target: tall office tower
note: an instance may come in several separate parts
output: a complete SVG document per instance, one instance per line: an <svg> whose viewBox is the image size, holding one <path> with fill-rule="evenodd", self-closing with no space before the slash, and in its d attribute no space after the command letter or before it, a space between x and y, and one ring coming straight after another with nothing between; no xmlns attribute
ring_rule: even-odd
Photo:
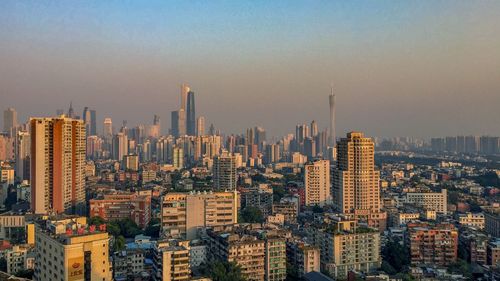
<svg viewBox="0 0 500 281"><path fill-rule="evenodd" d="M349 132L346 138L342 138L337 144L338 153L337 156L337 166L333 173L333 184L332 193L334 200L334 205L342 212L348 216L361 221L367 222L369 226L385 229L386 213L381 211L379 180L380 182L380 172L375 170L374 155L374 141L370 138L364 137L364 134L360 132Z"/></svg>
<svg viewBox="0 0 500 281"><path fill-rule="evenodd" d="M112 119L110 118L106 118L104 119L103 128L103 135L106 141L106 139L112 140L111 139L113 134L113 130Z"/></svg>
<svg viewBox="0 0 500 281"><path fill-rule="evenodd" d="M335 117L335 96L333 92L333 85L331 88L331 93L329 97L330 113L330 121L329 140L329 146L331 147L335 147L336 141L336 136Z"/></svg>
<svg viewBox="0 0 500 281"><path fill-rule="evenodd" d="M216 130L214 124L211 124L209 127L209 135L216 135Z"/></svg>
<svg viewBox="0 0 500 281"><path fill-rule="evenodd" d="M91 120L90 125L90 135L97 135L97 121L96 110L90 110L90 116Z"/></svg>
<svg viewBox="0 0 500 281"><path fill-rule="evenodd" d="M75 118L74 110L72 106L72 102L70 102L70 106L68 112L68 118Z"/></svg>
<svg viewBox="0 0 500 281"><path fill-rule="evenodd" d="M201 116L197 118L196 127L196 135L199 136L203 136L205 133L205 118L202 116Z"/></svg>
<svg viewBox="0 0 500 281"><path fill-rule="evenodd" d="M316 121L314 119L311 123L311 137L313 137L313 138L317 136L319 132L318 130L318 126Z"/></svg>
<svg viewBox="0 0 500 281"><path fill-rule="evenodd" d="M308 206L312 206L316 205L323 206L330 201L330 164L329 160L318 160L310 164L306 164L305 167L304 181L305 189L305 204Z"/></svg>
<svg viewBox="0 0 500 281"><path fill-rule="evenodd" d="M17 113L15 109L13 108L9 108L4 111L4 116L3 114L4 120L4 124L3 131L7 133L8 133L9 136L13 136L15 135L13 131L18 125L17 122Z"/></svg>
<svg viewBox="0 0 500 281"><path fill-rule="evenodd" d="M46 214L50 212L61 213L75 213L82 214L85 210L85 153L86 143L85 124L80 120L60 116L53 118L30 118L31 136L31 162L32 210L37 214Z"/></svg>
<svg viewBox="0 0 500 281"><path fill-rule="evenodd" d="M121 132L118 132L113 138L113 159L115 160L122 161L124 156L129 154L128 153L128 137L125 133Z"/></svg>
<svg viewBox="0 0 500 281"><path fill-rule="evenodd" d="M277 144L269 144L271 145L267 145L265 151L265 162L268 164L278 162L280 159L280 146Z"/></svg>
<svg viewBox="0 0 500 281"><path fill-rule="evenodd" d="M312 159L315 157L316 157L317 152L316 151L316 144L315 139L311 137L307 137L304 142L304 154L309 158L307 159Z"/></svg>
<svg viewBox="0 0 500 281"><path fill-rule="evenodd" d="M24 131L18 131L17 136L15 142L15 157L16 161L15 170L16 176L21 180L30 180L30 136L28 132Z"/></svg>
<svg viewBox="0 0 500 281"><path fill-rule="evenodd" d="M161 208L161 216L162 226L161 230L162 236L168 238L195 239L199 234L199 228L222 225L229 225L237 223L238 213L238 192L235 190L230 192L203 192L184 193L170 192L162 197Z"/></svg>
<svg viewBox="0 0 500 281"><path fill-rule="evenodd" d="M84 122L86 127L86 131L88 135L92 135L91 132L91 128L90 130L91 124L91 115L90 111L88 107L84 107L84 108L82 116Z"/></svg>
<svg viewBox="0 0 500 281"><path fill-rule="evenodd" d="M193 91L189 91L187 97L186 119L186 129L187 135L194 136L196 135L196 123L195 102L195 94Z"/></svg>
<svg viewBox="0 0 500 281"><path fill-rule="evenodd" d="M97 135L97 130L96 125L97 127L96 120L96 112L95 110L91 110L87 107L85 107L82 115L84 122L85 122L87 135L90 136Z"/></svg>
<svg viewBox="0 0 500 281"><path fill-rule="evenodd" d="M178 137L186 135L185 117L185 112L183 109L179 109L181 110L171 112L172 133L173 136Z"/></svg>
<svg viewBox="0 0 500 281"><path fill-rule="evenodd" d="M254 128L249 128L246 130L245 143L247 145L253 145L255 142L255 133Z"/></svg>
<svg viewBox="0 0 500 281"><path fill-rule="evenodd" d="M161 123L160 118L159 116L155 114L154 116L153 123L151 130L150 135L156 135L155 138L158 138L161 134Z"/></svg>
<svg viewBox="0 0 500 281"><path fill-rule="evenodd" d="M259 147L259 150L262 150L264 144L266 140L266 132L264 128L258 126L254 128L255 142Z"/></svg>
<svg viewBox="0 0 500 281"><path fill-rule="evenodd" d="M109 281L113 280L109 255L109 237L104 224L97 228L92 225L88 225L85 217L73 218L44 221L40 222L36 227L36 235L37 242L35 246L36 260L34 274L34 280L43 281L65 280L72 281L95 280Z"/></svg>
<svg viewBox="0 0 500 281"><path fill-rule="evenodd" d="M182 84L181 85L181 100L180 109L186 110L187 104L187 98L188 94L190 91L190 87L188 84L184 83Z"/></svg>
<svg viewBox="0 0 500 281"><path fill-rule="evenodd" d="M178 137L179 135L179 111L172 111L171 114L171 133L174 137Z"/></svg>
<svg viewBox="0 0 500 281"><path fill-rule="evenodd" d="M213 180L215 189L224 190L222 189L231 190L236 190L237 182L237 177L235 161L235 157L227 152L213 158Z"/></svg>

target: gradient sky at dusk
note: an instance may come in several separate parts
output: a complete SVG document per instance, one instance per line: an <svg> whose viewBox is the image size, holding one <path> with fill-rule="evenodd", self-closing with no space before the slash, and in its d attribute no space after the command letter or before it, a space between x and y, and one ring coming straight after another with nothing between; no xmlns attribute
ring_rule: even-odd
<svg viewBox="0 0 500 281"><path fill-rule="evenodd" d="M170 112L179 106L180 83L188 82L196 94L198 114L204 115L208 126L211 122L227 133L240 133L247 127L259 125L267 129L270 135L279 135L294 131L295 124L317 120L322 130L328 126L328 95L333 81L337 97L337 121L338 135L349 130L362 130L373 136L437 136L467 134L483 134L500 135L500 1L82 1L41 1L1 0L0 5L0 109L16 107L23 122L30 116L52 116L58 108L67 110L70 100L80 116L84 106L97 109L99 126L104 117L112 117L116 128L124 118L132 125L152 123L153 114L160 114L163 128L170 127Z"/></svg>

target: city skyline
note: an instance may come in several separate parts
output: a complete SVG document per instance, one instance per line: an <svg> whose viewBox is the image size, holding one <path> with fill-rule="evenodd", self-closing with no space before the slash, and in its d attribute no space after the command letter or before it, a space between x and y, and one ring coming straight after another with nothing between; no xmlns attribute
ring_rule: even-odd
<svg viewBox="0 0 500 281"><path fill-rule="evenodd" d="M352 130L359 130L373 136L406 136L425 137L455 135L498 135L500 114L496 107L500 102L499 70L496 65L500 43L497 20L499 4L494 2L391 3L372 4L361 1L347 4L319 2L315 4L275 2L269 7L261 4L200 3L187 7L185 3L174 2L170 5L159 3L139 7L133 1L126 4L89 2L70 5L60 2L1 1L0 6L0 34L4 39L0 47L0 59L5 66L0 73L0 94L5 108L12 107L19 112L18 120L23 123L31 116L53 116L57 109L66 108L72 100L77 116L86 106L98 112L97 123L101 126L103 118L110 117L118 124L127 119L130 125L149 124L153 114L159 115L164 124L170 124L170 111L178 109L178 86L186 81L196 90L197 114L206 118L206 126L213 124L227 134L243 132L242 128L262 126L274 137L293 132L295 125L316 120L321 131L329 126L329 110L325 102L331 81L335 82L337 136Z"/></svg>

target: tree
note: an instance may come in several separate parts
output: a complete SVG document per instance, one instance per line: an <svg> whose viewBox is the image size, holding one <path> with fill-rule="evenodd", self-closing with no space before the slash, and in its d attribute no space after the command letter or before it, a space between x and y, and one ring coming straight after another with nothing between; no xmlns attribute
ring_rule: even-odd
<svg viewBox="0 0 500 281"><path fill-rule="evenodd" d="M251 206L247 206L249 207L244 208L241 214L241 219L243 223L262 223L264 220L261 210L259 208Z"/></svg>
<svg viewBox="0 0 500 281"><path fill-rule="evenodd" d="M278 202L280 201L283 196L284 198L285 192L286 194L284 187L282 186L273 186L273 200L274 202Z"/></svg>
<svg viewBox="0 0 500 281"><path fill-rule="evenodd" d="M106 222L102 217L98 216L95 216L90 218L88 224L90 225L94 225L98 226L102 224L105 224Z"/></svg>
<svg viewBox="0 0 500 281"><path fill-rule="evenodd" d="M120 227L117 222L109 222L106 226L106 231L110 234L116 237L120 235L121 232Z"/></svg>
<svg viewBox="0 0 500 281"><path fill-rule="evenodd" d="M383 260L387 262L396 272L400 272L404 271L405 267L410 264L410 257L408 248L400 244L398 240L388 241L386 245L382 251ZM386 265L384 269L391 270L391 268ZM386 272L390 274L390 272Z"/></svg>
<svg viewBox="0 0 500 281"><path fill-rule="evenodd" d="M139 234L143 233L142 232L141 230L134 221L129 218L125 218L127 219L121 220L119 222L121 233L124 237L128 238L132 238Z"/></svg>
<svg viewBox="0 0 500 281"><path fill-rule="evenodd" d="M125 249L125 238L121 235L117 237L116 237L114 242L113 249L115 251L120 251L124 249Z"/></svg>
<svg viewBox="0 0 500 281"><path fill-rule="evenodd" d="M208 274L213 281L243 281L247 279L243 277L241 267L234 262L228 262L216 261L208 265Z"/></svg>
<svg viewBox="0 0 500 281"><path fill-rule="evenodd" d="M159 236L161 224L159 223L161 223L160 219L156 218L152 218L148 224L144 232L145 235L150 236L156 238L160 237Z"/></svg>

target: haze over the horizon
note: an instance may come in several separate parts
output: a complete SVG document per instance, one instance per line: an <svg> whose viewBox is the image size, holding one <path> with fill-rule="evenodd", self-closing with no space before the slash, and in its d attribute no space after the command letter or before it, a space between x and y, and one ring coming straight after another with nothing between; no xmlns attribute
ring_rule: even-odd
<svg viewBox="0 0 500 281"><path fill-rule="evenodd" d="M125 119L131 125L152 123L153 114L160 115L163 129L170 127L170 112L178 108L181 82L188 82L196 94L197 114L205 116L208 126L212 122L225 133L239 133L249 126L261 125L274 137L293 131L296 124L318 120L321 130L328 126L328 95L333 81L337 98L337 136L351 130L361 130L372 136L415 136L419 137L476 134L500 135L500 1L157 1L96 1L24 1L2 0L0 7L0 111L12 106L18 111L20 121L25 121L28 117L53 115L57 109L67 109L71 100L79 116L85 106L96 109L100 128L104 117L111 117L116 127Z"/></svg>

